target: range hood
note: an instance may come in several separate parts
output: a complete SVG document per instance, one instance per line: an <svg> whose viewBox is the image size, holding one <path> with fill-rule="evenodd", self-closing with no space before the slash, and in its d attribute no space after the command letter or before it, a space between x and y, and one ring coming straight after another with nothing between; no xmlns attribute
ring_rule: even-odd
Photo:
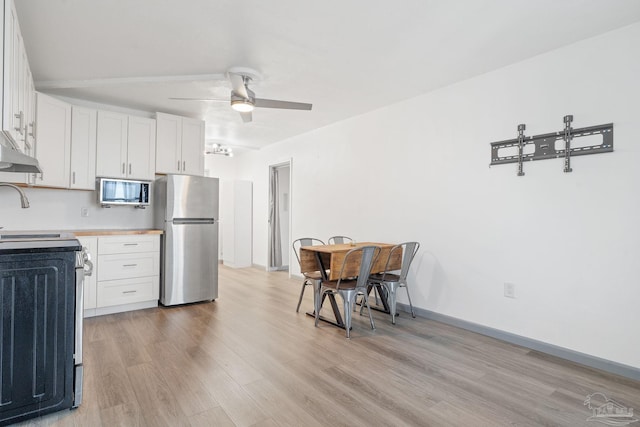
<svg viewBox="0 0 640 427"><path fill-rule="evenodd" d="M42 172L37 159L24 154L14 147L8 146L9 142L2 137L0 137L0 172L31 173L40 173Z"/></svg>

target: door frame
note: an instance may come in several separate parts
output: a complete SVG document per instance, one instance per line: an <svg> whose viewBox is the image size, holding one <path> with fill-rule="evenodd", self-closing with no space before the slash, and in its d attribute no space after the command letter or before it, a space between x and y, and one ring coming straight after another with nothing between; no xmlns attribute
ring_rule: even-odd
<svg viewBox="0 0 640 427"><path fill-rule="evenodd" d="M289 232L289 239L286 243L285 247L287 248L286 252L283 252L283 266L286 260L288 276L291 277L291 247L292 213L292 199L293 177L293 157L287 160L271 164L267 167L267 212L269 215L269 206L271 198L271 189L270 182L272 170L273 171L285 166L289 166L289 179L288 216L287 220ZM272 236L271 229L269 222L269 218L267 217L268 238L267 241L267 264L265 268L267 272L278 271L277 269L271 267L271 257L270 244Z"/></svg>

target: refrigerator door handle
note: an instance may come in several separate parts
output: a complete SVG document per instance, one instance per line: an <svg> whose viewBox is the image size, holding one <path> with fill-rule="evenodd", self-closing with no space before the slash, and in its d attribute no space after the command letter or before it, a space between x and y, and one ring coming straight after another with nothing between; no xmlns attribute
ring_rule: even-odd
<svg viewBox="0 0 640 427"><path fill-rule="evenodd" d="M213 224L217 221L213 218L174 218L171 222L174 224Z"/></svg>

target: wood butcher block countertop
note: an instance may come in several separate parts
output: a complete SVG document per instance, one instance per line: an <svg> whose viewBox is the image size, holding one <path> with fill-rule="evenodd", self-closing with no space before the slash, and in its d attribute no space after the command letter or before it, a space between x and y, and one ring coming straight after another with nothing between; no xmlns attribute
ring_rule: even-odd
<svg viewBox="0 0 640 427"><path fill-rule="evenodd" d="M68 230L72 233L77 237L82 236L98 236L121 235L132 235L155 234L163 234L163 230L157 229L133 229L129 230L123 229L100 229L96 230Z"/></svg>

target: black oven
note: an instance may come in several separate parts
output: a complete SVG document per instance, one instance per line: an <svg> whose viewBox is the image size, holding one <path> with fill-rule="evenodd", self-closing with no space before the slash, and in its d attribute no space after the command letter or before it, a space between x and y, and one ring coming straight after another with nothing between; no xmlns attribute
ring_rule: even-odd
<svg viewBox="0 0 640 427"><path fill-rule="evenodd" d="M37 234L14 232L0 234L0 299L2 306L0 322L0 424L5 425L53 412L78 406L82 400L82 333L83 311L83 280L86 267L92 267L85 252L77 240L71 235L48 233Z"/></svg>

